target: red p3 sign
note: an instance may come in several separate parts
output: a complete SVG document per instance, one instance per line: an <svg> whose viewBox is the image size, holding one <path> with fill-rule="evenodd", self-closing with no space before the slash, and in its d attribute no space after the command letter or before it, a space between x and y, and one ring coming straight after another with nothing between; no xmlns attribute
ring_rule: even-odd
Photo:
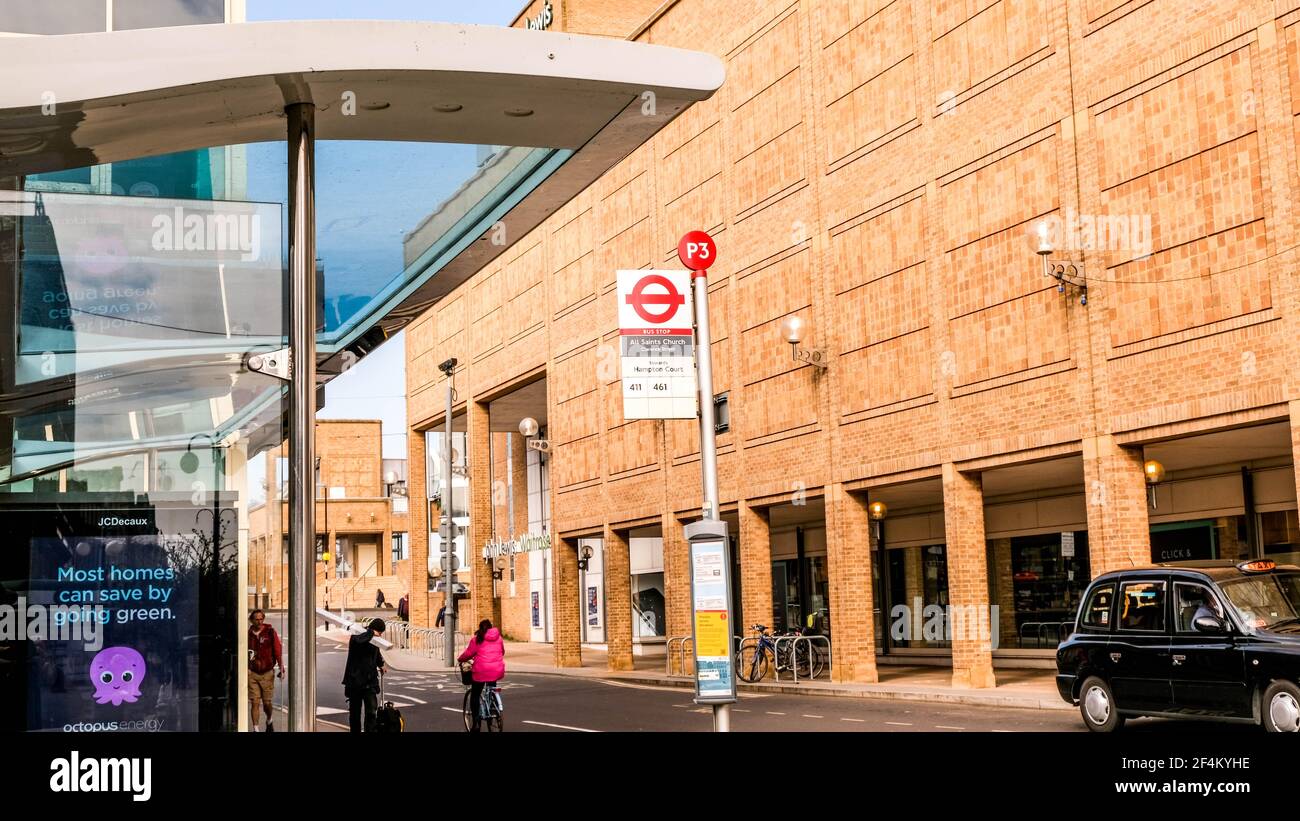
<svg viewBox="0 0 1300 821"><path fill-rule="evenodd" d="M716 263L716 244L710 235L702 231L691 231L684 235L680 241L678 248L679 258L686 268L693 271L699 271L706 270Z"/></svg>

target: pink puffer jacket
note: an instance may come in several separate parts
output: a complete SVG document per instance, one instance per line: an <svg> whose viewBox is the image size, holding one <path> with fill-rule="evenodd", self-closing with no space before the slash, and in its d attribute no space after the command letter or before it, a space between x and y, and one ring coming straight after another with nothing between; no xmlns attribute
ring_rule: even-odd
<svg viewBox="0 0 1300 821"><path fill-rule="evenodd" d="M498 629L494 627L487 631L481 644L474 638L463 653L458 657L458 661L462 662L474 658L472 677L475 682L493 682L502 679L505 675L504 652L504 642Z"/></svg>

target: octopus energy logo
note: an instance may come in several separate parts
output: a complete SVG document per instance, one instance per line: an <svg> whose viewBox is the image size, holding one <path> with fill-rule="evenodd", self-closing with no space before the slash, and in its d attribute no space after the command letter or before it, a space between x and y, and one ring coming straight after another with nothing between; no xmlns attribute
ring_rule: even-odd
<svg viewBox="0 0 1300 821"><path fill-rule="evenodd" d="M95 690L93 698L99 704L111 703L117 707L124 702L135 703L140 696L140 686L146 674L146 666L143 656L133 648L122 646L105 648L97 654L90 665L90 677Z"/></svg>
<svg viewBox="0 0 1300 821"><path fill-rule="evenodd" d="M102 606L81 605L77 606L28 604L25 597L19 596L15 604L0 604L0 642L23 641L81 641L85 650L98 652L103 646L103 626L109 619L109 612Z"/></svg>

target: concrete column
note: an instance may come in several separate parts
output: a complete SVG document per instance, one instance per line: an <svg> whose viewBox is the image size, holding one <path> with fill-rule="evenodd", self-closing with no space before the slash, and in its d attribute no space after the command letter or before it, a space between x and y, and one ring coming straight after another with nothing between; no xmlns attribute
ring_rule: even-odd
<svg viewBox="0 0 1300 821"><path fill-rule="evenodd" d="M667 637L692 635L690 588L687 547L681 523L670 513L665 513L663 517L662 536L666 608L666 631Z"/></svg>
<svg viewBox="0 0 1300 821"><path fill-rule="evenodd" d="M469 478L469 530L467 542L466 561L471 572L471 597L468 612L462 611L462 618L472 615L472 622L459 625L462 632L473 632L482 619L493 619L495 624L498 617L493 594L493 581L490 567L482 556L482 550L492 535L492 484L489 420L489 408L487 404L471 400L467 404L467 450Z"/></svg>
<svg viewBox="0 0 1300 821"><path fill-rule="evenodd" d="M751 507L742 500L738 506L739 524L739 544L741 575L741 624L736 625L736 635L748 636L752 624L773 625L773 604L772 569L769 516L766 509Z"/></svg>
<svg viewBox="0 0 1300 821"><path fill-rule="evenodd" d="M952 633L953 687L984 688L996 686L992 662L992 650L982 483L979 474L963 474L951 463L943 464L943 486Z"/></svg>
<svg viewBox="0 0 1300 821"><path fill-rule="evenodd" d="M875 557L871 550L870 523L865 499L845 491L839 483L827 488L826 504L827 528L827 553L830 599L830 616L832 640L832 681L874 683L878 681L873 613L872 563Z"/></svg>
<svg viewBox="0 0 1300 821"><path fill-rule="evenodd" d="M409 538L408 588L410 592L409 607L409 621L411 625L425 627L432 626L428 592L429 526L429 501L427 495L425 432L412 429L407 431L408 455Z"/></svg>
<svg viewBox="0 0 1300 821"><path fill-rule="evenodd" d="M556 667L581 667L581 612L578 607L579 595L579 574L577 564L577 539L554 539L552 550L552 592L553 644Z"/></svg>
<svg viewBox="0 0 1300 821"><path fill-rule="evenodd" d="M1120 448L1109 434L1083 439L1083 453L1091 572L1094 577L1108 571L1151 563L1150 528L1148 517L1148 493L1143 470L1143 457L1141 449Z"/></svg>
<svg viewBox="0 0 1300 821"><path fill-rule="evenodd" d="M631 589L630 572L630 546L626 532L613 529L607 525L604 530L604 551L605 635L608 648L608 668L612 671L633 670Z"/></svg>

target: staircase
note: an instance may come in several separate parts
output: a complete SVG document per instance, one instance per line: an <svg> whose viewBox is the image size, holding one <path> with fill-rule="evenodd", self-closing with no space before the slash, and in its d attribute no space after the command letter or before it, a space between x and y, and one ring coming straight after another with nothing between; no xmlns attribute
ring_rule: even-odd
<svg viewBox="0 0 1300 821"><path fill-rule="evenodd" d="M318 580L317 589L317 606L324 607L328 601L330 610L347 609L370 609L374 607L377 590L383 590L387 607L395 610L399 599L408 592L407 580L401 576L394 575L344 578L331 578L327 581Z"/></svg>

